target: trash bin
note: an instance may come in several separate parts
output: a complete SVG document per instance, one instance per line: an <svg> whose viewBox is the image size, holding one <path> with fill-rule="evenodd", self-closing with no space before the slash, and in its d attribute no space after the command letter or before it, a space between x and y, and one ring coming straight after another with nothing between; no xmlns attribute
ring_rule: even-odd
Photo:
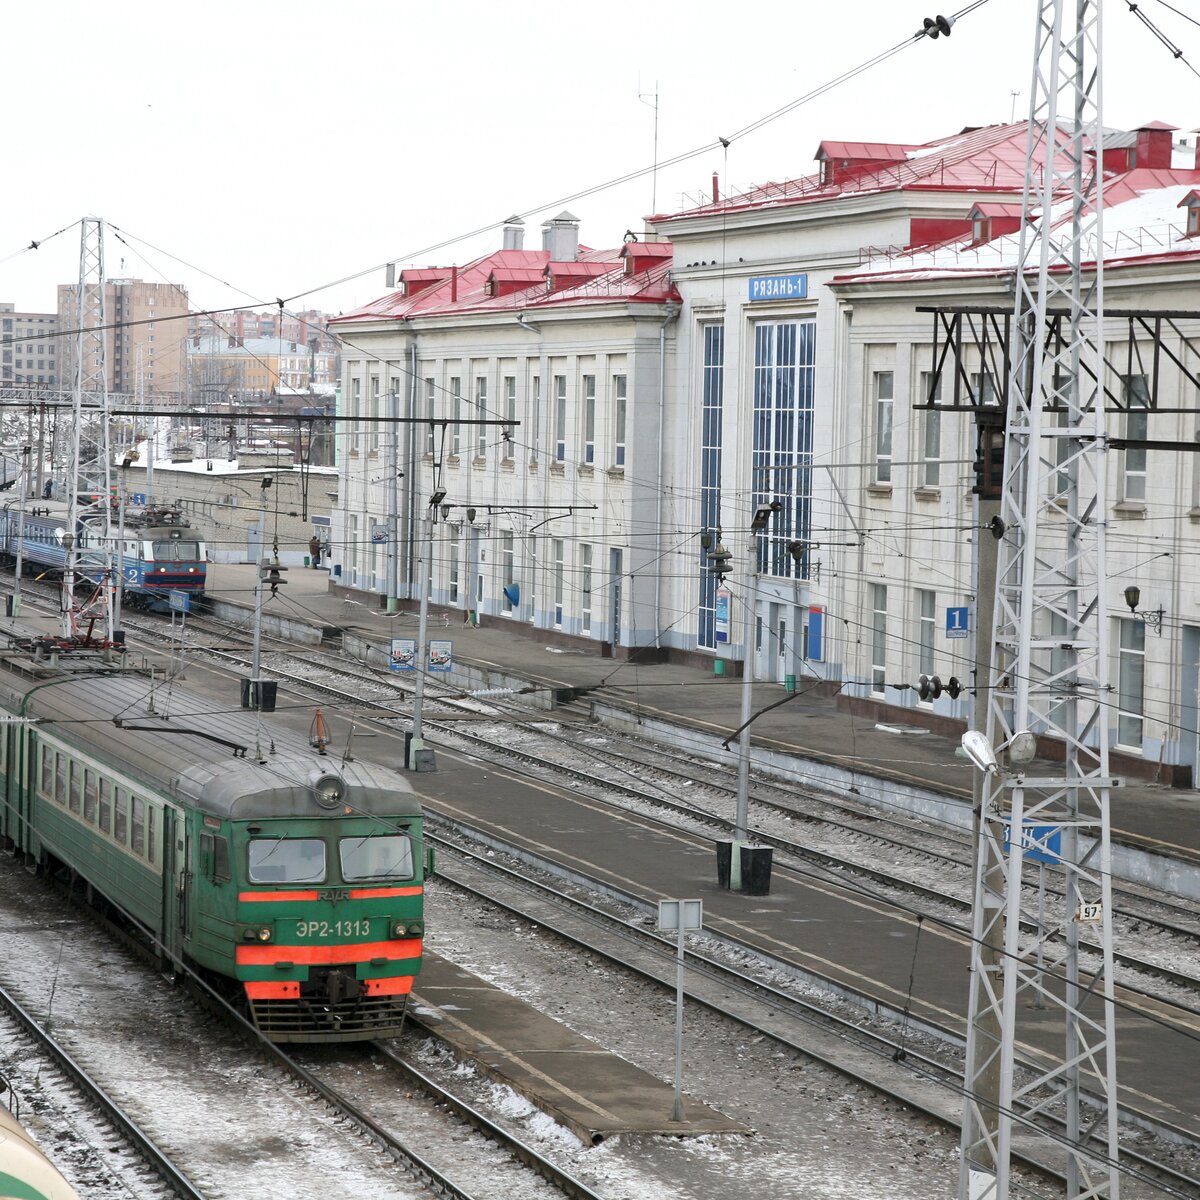
<svg viewBox="0 0 1200 1200"><path fill-rule="evenodd" d="M718 887L729 889L730 881L733 841L723 841L716 841Z"/></svg>
<svg viewBox="0 0 1200 1200"><path fill-rule="evenodd" d="M308 569L311 565L311 558L309 555L305 555L303 561L303 566Z"/></svg>
<svg viewBox="0 0 1200 1200"><path fill-rule="evenodd" d="M741 845L741 874L742 892L749 895L761 896L769 894L772 868L773 848L769 846Z"/></svg>
<svg viewBox="0 0 1200 1200"><path fill-rule="evenodd" d="M724 659L718 658L714 660L714 676L724 676L725 674L726 664Z"/></svg>
<svg viewBox="0 0 1200 1200"><path fill-rule="evenodd" d="M785 689L788 694L795 694L797 689L796 675L792 674L785 675Z"/></svg>

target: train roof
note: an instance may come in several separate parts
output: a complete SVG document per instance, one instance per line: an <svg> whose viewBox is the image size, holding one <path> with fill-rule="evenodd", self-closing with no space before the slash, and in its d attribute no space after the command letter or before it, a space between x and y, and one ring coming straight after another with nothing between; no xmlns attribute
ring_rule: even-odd
<svg viewBox="0 0 1200 1200"><path fill-rule="evenodd" d="M347 805L358 814L393 817L420 814L419 803L405 777L387 767L319 754L306 740L270 717L262 717L261 734L257 715L133 671L28 673L32 661L11 656L0 658L0 692L8 709L34 719L39 729L55 733L76 748L163 794L218 818L240 820L276 817L341 815Z"/></svg>
<svg viewBox="0 0 1200 1200"><path fill-rule="evenodd" d="M144 508L127 508L124 515L126 535L132 535L142 532L165 532L168 536L179 537L187 532L198 536L198 532L180 510L166 507L148 507ZM32 524L43 520L52 523L65 524L68 514L68 503L62 500L43 500L31 499L25 504L24 519ZM98 506L81 504L78 510L78 519L89 524L98 521L102 514ZM9 500L4 505L5 510L15 513L19 506L19 500ZM112 516L113 533L117 532L118 516L115 510Z"/></svg>

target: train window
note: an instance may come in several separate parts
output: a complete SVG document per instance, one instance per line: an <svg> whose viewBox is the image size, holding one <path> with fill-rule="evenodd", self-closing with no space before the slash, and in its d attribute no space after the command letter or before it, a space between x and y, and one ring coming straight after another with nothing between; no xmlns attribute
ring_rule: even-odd
<svg viewBox="0 0 1200 1200"><path fill-rule="evenodd" d="M54 777L54 757L52 749L44 743L41 747L41 763L39 789L39 793L47 799L51 799L53 795Z"/></svg>
<svg viewBox="0 0 1200 1200"><path fill-rule="evenodd" d="M213 880L218 883L231 881L232 877L228 840L224 837L214 837Z"/></svg>
<svg viewBox="0 0 1200 1200"><path fill-rule="evenodd" d="M132 832L131 847L136 854L144 854L145 846L145 802L140 798L132 796Z"/></svg>
<svg viewBox="0 0 1200 1200"><path fill-rule="evenodd" d="M59 752L56 756L56 764L54 781L55 787L54 797L57 802L65 807L67 800L67 793L68 769L66 756Z"/></svg>
<svg viewBox="0 0 1200 1200"><path fill-rule="evenodd" d="M96 824L97 820L98 796L98 777L94 771L87 769L84 776L83 810L85 820L91 824Z"/></svg>
<svg viewBox="0 0 1200 1200"><path fill-rule="evenodd" d="M79 813L81 809L83 777L83 768L80 763L73 761L70 764L70 788L69 807L72 812Z"/></svg>
<svg viewBox="0 0 1200 1200"><path fill-rule="evenodd" d="M410 879L413 875L412 841L406 836L390 836L344 837L338 840L342 877L347 882L395 878Z"/></svg>
<svg viewBox="0 0 1200 1200"><path fill-rule="evenodd" d="M313 883L325 881L326 873L326 844L320 839L259 838L249 842L249 881L257 883Z"/></svg>
<svg viewBox="0 0 1200 1200"><path fill-rule="evenodd" d="M108 779L100 778L99 783L99 828L105 833L109 833L111 829L111 820L112 806L111 785Z"/></svg>
<svg viewBox="0 0 1200 1200"><path fill-rule="evenodd" d="M152 805L147 805L147 846L146 857L152 864L156 864L158 859L156 828L156 808Z"/></svg>
<svg viewBox="0 0 1200 1200"><path fill-rule="evenodd" d="M209 833L201 833L200 838L200 871L216 883L229 882L232 877L230 867L229 844L227 838Z"/></svg>
<svg viewBox="0 0 1200 1200"><path fill-rule="evenodd" d="M199 546L196 541L182 540L173 540L169 541L157 541L152 544L153 556L154 560L159 562L180 561L196 561L199 557Z"/></svg>
<svg viewBox="0 0 1200 1200"><path fill-rule="evenodd" d="M128 841L126 795L123 789L118 788L115 793L114 814L114 836L118 842L124 844Z"/></svg>

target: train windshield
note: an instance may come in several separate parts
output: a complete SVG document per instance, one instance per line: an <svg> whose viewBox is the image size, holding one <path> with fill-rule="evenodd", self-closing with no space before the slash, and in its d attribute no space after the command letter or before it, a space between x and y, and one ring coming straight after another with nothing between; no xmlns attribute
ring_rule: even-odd
<svg viewBox="0 0 1200 1200"><path fill-rule="evenodd" d="M199 543L194 540L173 540L166 541L156 541L151 544L155 561L161 562L180 561L197 561L199 557Z"/></svg>
<svg viewBox="0 0 1200 1200"><path fill-rule="evenodd" d="M290 838L264 839L251 840L249 844L249 880L255 883L280 883L291 884L324 882L326 875L326 848L323 840Z"/></svg>
<svg viewBox="0 0 1200 1200"><path fill-rule="evenodd" d="M410 879L413 875L412 843L407 836L344 837L338 840L342 875L345 882L378 880L395 878Z"/></svg>

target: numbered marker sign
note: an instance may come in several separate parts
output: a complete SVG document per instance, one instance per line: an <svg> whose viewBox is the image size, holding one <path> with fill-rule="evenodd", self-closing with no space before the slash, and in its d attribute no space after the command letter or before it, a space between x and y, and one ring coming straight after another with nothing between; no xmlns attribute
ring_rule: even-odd
<svg viewBox="0 0 1200 1200"><path fill-rule="evenodd" d="M1086 903L1081 903L1076 913L1076 920L1082 923L1100 923L1103 917L1103 905L1098 902Z"/></svg>
<svg viewBox="0 0 1200 1200"><path fill-rule="evenodd" d="M969 609L966 605L961 607L947 607L946 612L946 637L951 639L958 638L967 638L969 630Z"/></svg>

